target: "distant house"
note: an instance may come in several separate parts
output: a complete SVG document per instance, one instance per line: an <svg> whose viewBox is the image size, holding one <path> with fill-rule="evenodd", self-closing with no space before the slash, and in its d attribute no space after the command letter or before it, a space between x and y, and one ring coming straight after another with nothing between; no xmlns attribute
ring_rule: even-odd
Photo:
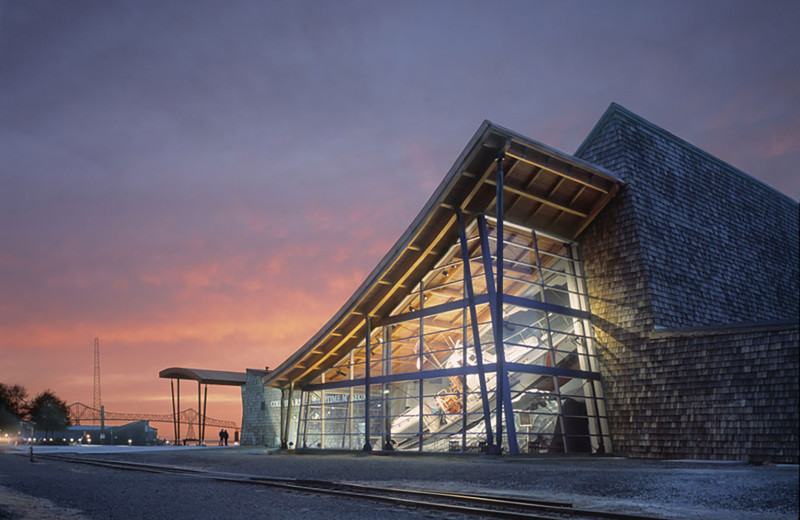
<svg viewBox="0 0 800 520"><path fill-rule="evenodd" d="M798 462L798 202L614 103L573 156L486 121L482 124L415 220L347 302L312 339L276 369L266 372L248 371L244 392L243 442L303 448L434 452L555 453L612 453L632 457Z"/></svg>

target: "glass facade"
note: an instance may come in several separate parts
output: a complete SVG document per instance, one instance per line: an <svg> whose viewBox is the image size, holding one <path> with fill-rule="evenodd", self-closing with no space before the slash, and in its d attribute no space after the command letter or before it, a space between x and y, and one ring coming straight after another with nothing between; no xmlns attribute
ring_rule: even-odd
<svg viewBox="0 0 800 520"><path fill-rule="evenodd" d="M359 346L346 354L335 365L302 390L299 408L295 414L297 447L360 450L367 444L371 449L433 452L602 453L611 451L596 354L594 348L582 265L575 245L504 221L502 247L498 256L497 223L489 216L480 216L466 229L460 229L460 239L389 316L370 324Z"/></svg>

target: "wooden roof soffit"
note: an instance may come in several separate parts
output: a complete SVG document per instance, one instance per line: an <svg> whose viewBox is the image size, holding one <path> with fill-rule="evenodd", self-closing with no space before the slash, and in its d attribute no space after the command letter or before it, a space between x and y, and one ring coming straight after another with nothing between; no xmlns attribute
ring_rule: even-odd
<svg viewBox="0 0 800 520"><path fill-rule="evenodd" d="M510 193L558 211L557 216L571 215L580 224L569 230L570 238L576 237L616 193L618 182L612 173L491 123L484 121L431 197L412 223L356 291L332 318L302 347L264 378L264 383L273 386L285 386L292 382L301 387L334 364L344 351L356 347L365 333L367 316L371 317L376 327L424 275L423 271L431 266L457 236L457 212L460 208L469 218L492 209L495 203L492 186L496 188L497 152L504 148L506 156L516 160L506 173L506 178L520 161L535 167L529 177L507 182L503 188ZM573 188L576 192L569 202L547 198L569 183L576 183L597 194L574 206L584 190ZM561 177L551 188L536 187L542 170Z"/></svg>

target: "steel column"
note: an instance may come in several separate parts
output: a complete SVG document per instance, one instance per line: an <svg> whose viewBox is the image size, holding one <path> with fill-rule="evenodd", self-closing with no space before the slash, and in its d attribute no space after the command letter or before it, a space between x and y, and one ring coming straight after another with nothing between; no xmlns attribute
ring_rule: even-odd
<svg viewBox="0 0 800 520"><path fill-rule="evenodd" d="M370 404L371 368L371 320L369 316L365 317L365 371L365 443L362 449L366 452L372 452L372 447L370 437Z"/></svg>
<svg viewBox="0 0 800 520"><path fill-rule="evenodd" d="M202 426L203 424L202 411L201 390L202 384L198 379L198 418L197 416L198 424L198 430L197 434L198 440L198 445L202 445Z"/></svg>
<svg viewBox="0 0 800 520"><path fill-rule="evenodd" d="M285 397L285 389L281 387L280 408L280 449L287 449L285 431L285 419L284 421L285 413L285 403L284 405Z"/></svg>
<svg viewBox="0 0 800 520"><path fill-rule="evenodd" d="M180 418L181 414L180 405L180 378L176 379L177 383L177 435L176 442L181 443L181 438L180 440L181 432L181 422Z"/></svg>
<svg viewBox="0 0 800 520"><path fill-rule="evenodd" d="M383 383L381 387L381 408L383 417L382 428L383 429L382 450L392 450L391 435L392 417L389 410L391 401L390 399L389 388L390 383ZM381 359L382 375L390 374L390 367L391 343L384 333L384 339L381 350Z"/></svg>
<svg viewBox="0 0 800 520"><path fill-rule="evenodd" d="M492 327L495 346L497 375L496 380L496 398L497 408L496 412L497 436L496 449L498 453L502 452L503 419L505 416L510 453L517 454L518 448L507 372L505 368L502 307L498 308L498 300L494 277L492 273L492 263L488 237L488 230L485 217L481 214L478 218L478 223L489 302L493 325ZM502 265L498 263L498 271L502 271Z"/></svg>
<svg viewBox="0 0 800 520"><path fill-rule="evenodd" d="M206 431L207 411L207 394L208 384L205 384L204 388L203 409L203 413L202 424L203 422L201 437L201 443L204 443L205 435Z"/></svg>
<svg viewBox="0 0 800 520"><path fill-rule="evenodd" d="M418 451L423 452L423 443L424 417L423 378L418 379L418 407L419 411L418 432ZM419 347L418 360L420 373L423 369L424 361L424 314L421 314L419 318L419 333L418 335ZM420 280L419 287L419 309L424 313L424 282Z"/></svg>
<svg viewBox="0 0 800 520"><path fill-rule="evenodd" d="M291 415L293 396L294 384L294 380L290 384L288 396L288 401L286 409L285 442L288 443L289 428L291 419Z"/></svg>
<svg viewBox="0 0 800 520"><path fill-rule="evenodd" d="M553 380L554 384L554 389L558 397L559 419L559 423L561 427L561 432L564 453L569 453L565 424L565 420L563 408L563 401L560 388L560 378L556 375ZM543 277L541 256L538 246L538 237L535 231L532 233L537 266L539 270L539 283L541 287L542 301L546 303L546 296L545 292L546 288ZM552 366L557 368L557 352L552 340L552 328L550 320L550 314L545 312L548 342L552 359Z"/></svg>
<svg viewBox="0 0 800 520"><path fill-rule="evenodd" d="M175 380L171 378L170 380L172 399L173 424L174 442L178 442L177 417L176 411L175 392L175 387L174 382Z"/></svg>
<svg viewBox="0 0 800 520"><path fill-rule="evenodd" d="M497 289L496 294L498 311L497 316L498 327L495 338L499 336L503 347L498 357L498 364L500 379L502 385L500 394L502 398L510 454L519 454L513 408L511 400L510 387L508 375L505 365L503 316L504 312L504 178L503 161L505 157L505 148L499 151L497 158L496 189L497 237ZM501 422L499 413L497 422Z"/></svg>
<svg viewBox="0 0 800 520"><path fill-rule="evenodd" d="M467 293L468 305L470 312L470 318L473 337L473 346L476 356L476 362L478 369L478 374L488 446L492 446L494 442L493 433L491 425L490 407L488 401L488 392L486 382L478 322L474 290L472 283L472 278L469 253L466 236L463 215L460 208L457 213L459 237L464 271L464 281Z"/></svg>
<svg viewBox="0 0 800 520"><path fill-rule="evenodd" d="M303 448L307 448L307 438L308 416L308 411L310 407L309 402L311 398L311 392L305 389L301 390L301 413L298 415L303 417L302 445ZM300 445L300 433L298 430L298 445ZM302 408L303 402L305 402L305 409Z"/></svg>

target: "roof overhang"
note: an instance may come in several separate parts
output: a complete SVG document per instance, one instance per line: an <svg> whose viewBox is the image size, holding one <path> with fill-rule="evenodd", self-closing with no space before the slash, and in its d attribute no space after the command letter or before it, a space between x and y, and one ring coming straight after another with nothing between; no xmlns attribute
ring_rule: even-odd
<svg viewBox="0 0 800 520"><path fill-rule="evenodd" d="M172 367L160 371L158 377L168 379L180 379L197 381L201 384L225 386L243 386L246 381L246 373L226 371L196 369L176 367Z"/></svg>
<svg viewBox="0 0 800 520"><path fill-rule="evenodd" d="M497 154L504 150L504 219L569 240L575 239L616 194L620 182L613 173L487 121L484 121L414 221L346 303L305 345L263 378L264 384L284 387L292 382L300 386L311 381L337 361L364 337L367 316L371 317L373 326L380 326L380 321L391 312L458 238L457 211L461 210L468 224L480 213L495 213Z"/></svg>

